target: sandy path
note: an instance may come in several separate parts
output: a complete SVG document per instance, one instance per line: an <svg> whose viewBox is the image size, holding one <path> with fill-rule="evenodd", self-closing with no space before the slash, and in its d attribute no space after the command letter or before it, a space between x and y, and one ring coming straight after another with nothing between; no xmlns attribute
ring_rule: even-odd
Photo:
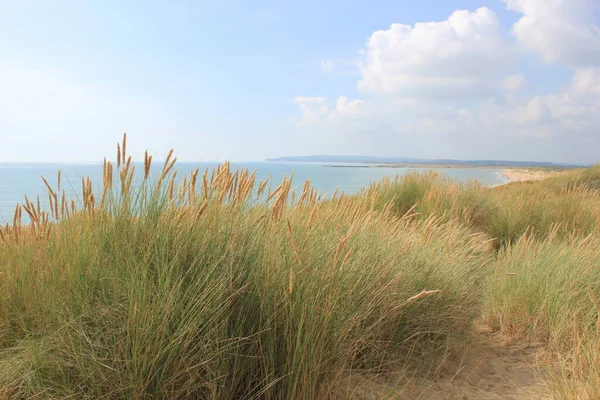
<svg viewBox="0 0 600 400"><path fill-rule="evenodd" d="M548 394L546 379L547 373L541 360L541 350L535 347L508 345L502 342L498 334L494 334L486 324L476 323L473 329L473 342L466 351L462 359L455 361L446 361L440 371L428 379L415 379L398 383L392 387L383 382L362 384L354 378L352 385L357 389L352 395L347 393L337 398L360 400L397 399L424 400L545 400L554 398Z"/></svg>
<svg viewBox="0 0 600 400"><path fill-rule="evenodd" d="M400 395L397 399L425 399L438 400L447 399L474 400L478 399L489 400L522 400L551 399L547 392L547 387L544 381L542 365L538 360L540 351L534 347L527 347L503 344L497 334L492 334L490 329L482 324L477 324L474 328L473 332L475 336L473 343L466 352L463 360L455 365L448 365L438 378L432 381L424 383Z"/></svg>

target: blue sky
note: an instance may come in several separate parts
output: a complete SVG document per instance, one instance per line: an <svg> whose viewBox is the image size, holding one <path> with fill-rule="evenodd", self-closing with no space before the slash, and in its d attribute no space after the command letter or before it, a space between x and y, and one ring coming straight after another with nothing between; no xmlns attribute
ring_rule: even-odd
<svg viewBox="0 0 600 400"><path fill-rule="evenodd" d="M181 159L198 161L231 159L248 161L283 155L342 154L473 159L480 158L599 162L600 138L600 36L597 0L389 1L314 1L292 2L274 1L82 2L0 1L0 139L0 161L95 161L110 153L125 130L138 157L147 148L159 158L170 148L175 148Z"/></svg>

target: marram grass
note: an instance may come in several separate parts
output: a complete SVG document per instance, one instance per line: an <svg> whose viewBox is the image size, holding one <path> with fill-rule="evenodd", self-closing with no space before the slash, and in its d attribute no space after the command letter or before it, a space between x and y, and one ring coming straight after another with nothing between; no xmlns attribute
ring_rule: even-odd
<svg viewBox="0 0 600 400"><path fill-rule="evenodd" d="M83 178L78 199L68 199L59 173L55 182L47 179L47 208L38 197L17 207L12 224L0 228L0 399L108 398L112 399L289 399L402 398L403 375L422 376L469 343L471 322L481 317L507 339L541 344L557 372L548 383L557 399L600 399L600 167L564 172L545 180L487 188L477 182L457 183L438 173L411 174L373 184L357 195L323 198L306 182L300 192L292 191L292 176L275 186L247 170L232 171L228 164L178 177L176 159L171 151L158 172L152 166L152 158L146 154L143 168L132 162L125 138L118 147L116 163L105 160L102 188L96 193L90 178ZM377 387L390 389L369 393L369 381Z"/></svg>
<svg viewBox="0 0 600 400"><path fill-rule="evenodd" d="M145 156L144 170L136 171L124 140L118 150L117 165L105 160L102 193L93 193L91 180L83 178L80 202L68 200L60 182L48 183L49 208L44 210L36 199L17 208L13 224L0 229L0 397L10 399L46 398L283 399L349 398L357 389L347 383L351 374L374 380L405 369L427 369L436 360L465 342L470 323L480 310L485 277L490 273L490 254L468 227L451 220L395 215L392 203L382 206L376 190L356 196L319 199L308 182L301 193L292 194L290 178L274 188L267 182L258 182L250 171L231 171L228 164L203 173L196 171L182 180L176 179L176 160L170 152L157 179L150 178L151 157ZM29 225L20 223L24 212L31 218Z"/></svg>

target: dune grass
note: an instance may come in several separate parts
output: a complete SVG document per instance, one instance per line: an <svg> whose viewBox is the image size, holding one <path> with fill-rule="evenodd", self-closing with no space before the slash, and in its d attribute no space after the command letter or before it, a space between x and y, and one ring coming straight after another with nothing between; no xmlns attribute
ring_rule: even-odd
<svg viewBox="0 0 600 400"><path fill-rule="evenodd" d="M0 396L7 398L124 398L285 399L346 398L354 388L344 383L349 373L378 378L407 368L418 369L461 346L480 302L488 256L463 227L431 218L417 222L375 209L375 194L319 201L309 185L297 196L291 194L289 179L270 191L266 182L256 184L248 171L230 171L227 163L211 173L193 173L176 187L174 161L169 156L157 181L150 180L148 157L140 186L134 187L134 166L121 146L116 169L105 163L104 193L94 196L89 180L83 180L81 208L63 201L59 190L48 183L52 212L46 212L29 202L17 212L14 225L3 228L0 249ZM33 222L23 227L18 222L23 209ZM249 205L254 197L267 196L269 201L258 206Z"/></svg>
<svg viewBox="0 0 600 400"><path fill-rule="evenodd" d="M369 190L378 193L380 207L392 204L391 210L400 215L408 210L417 218L427 218L437 214L444 221L453 221L476 232L483 232L494 244L494 261L486 280L485 299L482 310L482 317L502 334L506 340L523 341L544 345L551 360L558 362L559 374L552 377L551 386L557 398L572 399L600 399L600 214L600 166L569 171L541 181L514 183L493 188L482 187L476 183L463 184L454 182L435 172L427 174L412 174L373 185Z"/></svg>
<svg viewBox="0 0 600 400"><path fill-rule="evenodd" d="M483 317L510 339L544 344L552 356L557 357L563 370L559 376L553 378L553 386L560 398L574 399L587 398L600 398L600 302L600 242L597 237L573 238L566 240L557 240L552 235L544 241L537 241L525 236L512 246L502 250L498 256L497 266L490 277Z"/></svg>
<svg viewBox="0 0 600 400"><path fill-rule="evenodd" d="M509 338L542 342L567 373L553 384L557 393L567 399L598 396L600 266L598 226L600 209L597 187L600 168L568 172L544 181L487 188L476 182L460 184L437 174L412 174L375 184L356 195L321 199L307 181L302 192L294 193L288 178L275 187L246 170L232 171L227 163L211 171L195 171L181 180L171 152L156 177L151 173L152 159L146 155L144 169L137 172L124 142L118 146L116 165L105 160L102 193L94 193L90 179L83 179L80 201L69 201L60 182L47 183L49 208L44 210L37 199L17 208L13 224L0 228L0 398L15 399L42 398L283 399L363 398L365 387L351 382L388 381L390 399L402 391L393 385L404 374L424 374L469 343L471 322L481 316ZM20 223L25 214L31 223Z"/></svg>
<svg viewBox="0 0 600 400"><path fill-rule="evenodd" d="M539 181L519 182L492 188L482 186L478 181L463 183L452 181L439 172L432 172L423 174L412 173L393 179L388 179L373 185L367 190L376 192L381 209L391 202L393 211L398 215L402 215L409 210L420 218L427 218L431 215L438 215L445 220L458 219L463 224L478 232L483 232L493 239L497 249L513 244L526 233L542 240L550 236L565 238L573 236L584 237L592 233L596 233L600 227L600 191L595 188L600 179L600 166L591 168L564 172L554 177Z"/></svg>

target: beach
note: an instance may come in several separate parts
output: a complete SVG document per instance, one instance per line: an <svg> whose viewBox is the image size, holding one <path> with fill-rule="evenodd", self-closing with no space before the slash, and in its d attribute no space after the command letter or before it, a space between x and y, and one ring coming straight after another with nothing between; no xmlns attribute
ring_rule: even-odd
<svg viewBox="0 0 600 400"><path fill-rule="evenodd" d="M538 169L540 170L528 169L505 169L500 172L501 176L506 179L510 182L518 182L538 180L544 179L558 174L558 171Z"/></svg>

